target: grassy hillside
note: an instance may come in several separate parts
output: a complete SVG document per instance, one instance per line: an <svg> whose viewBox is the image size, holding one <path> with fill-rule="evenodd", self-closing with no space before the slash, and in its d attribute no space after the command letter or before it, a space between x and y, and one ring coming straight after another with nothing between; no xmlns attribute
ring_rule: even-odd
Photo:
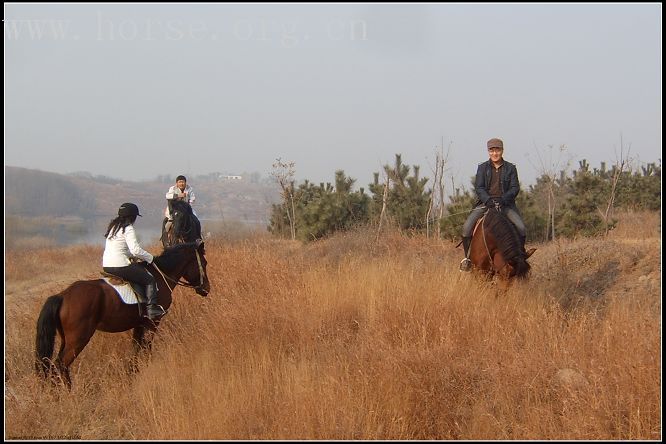
<svg viewBox="0 0 666 444"><path fill-rule="evenodd" d="M204 299L187 289L176 289L173 309L163 322L151 357L142 360L140 373L129 377L125 371L131 351L129 332L114 334L97 333L72 367L72 393L43 387L32 372L36 318L44 300L76 279L97 277L102 250L92 246L10 253L6 256L5 337L5 438L160 439L488 439L661 439L661 372L660 225L657 213L624 214L617 229L606 239L586 239L541 245L530 261L533 267L530 279L501 294L487 282L457 271L461 251L448 243L390 233L375 242L374 233L358 231L306 245L255 235L243 238L218 237L206 242L212 293Z"/></svg>

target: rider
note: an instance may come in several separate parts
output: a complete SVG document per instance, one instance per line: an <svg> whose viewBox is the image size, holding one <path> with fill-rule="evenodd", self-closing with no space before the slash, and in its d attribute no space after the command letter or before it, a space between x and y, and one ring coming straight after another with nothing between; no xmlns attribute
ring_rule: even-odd
<svg viewBox="0 0 666 444"><path fill-rule="evenodd" d="M109 224L105 235L106 239L105 249L103 255L103 268L106 272L146 286L146 296L148 300L147 315L151 321L155 321L165 314L163 307L158 303L156 283L154 277L142 266L137 263L130 263L130 257L138 258L150 264L153 260L153 255L142 249L138 241L133 225L138 215L140 217L138 206L132 203L123 203L118 210L118 217L114 218Z"/></svg>
<svg viewBox="0 0 666 444"><path fill-rule="evenodd" d="M196 197L191 186L187 184L187 179L183 174L176 177L176 184L170 187L166 194L166 200L181 200L186 202L191 206L193 218L195 222L198 236L200 236L201 230L200 223L193 207ZM171 227L173 220L172 214L170 212L170 207L168 204L164 212L165 218L163 222L165 228L165 232L168 232Z"/></svg>
<svg viewBox="0 0 666 444"><path fill-rule="evenodd" d="M526 238L526 229L515 203L515 199L519 192L520 188L516 166L503 159L503 140L496 138L492 138L487 143L489 160L478 165L475 181L475 191L478 198L471 212L463 226L462 239L465 256L460 265L460 271L468 271L472 268L469 256L472 232L476 222L482 215L486 208L499 207L514 225L518 231L523 252Z"/></svg>

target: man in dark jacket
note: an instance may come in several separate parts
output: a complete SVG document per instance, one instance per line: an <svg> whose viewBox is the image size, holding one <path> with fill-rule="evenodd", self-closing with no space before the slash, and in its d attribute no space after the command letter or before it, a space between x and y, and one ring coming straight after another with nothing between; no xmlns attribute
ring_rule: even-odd
<svg viewBox="0 0 666 444"><path fill-rule="evenodd" d="M503 159L503 141L494 137L487 142L489 160L479 164L475 180L475 191L478 198L463 227L462 238L465 256L460 265L460 271L469 271L471 267L471 262L469 258L469 251L472 233L476 222L482 215L486 208L500 206L503 212L516 227L520 236L523 252L526 235L526 229L515 203L515 199L520 190L517 170L515 165Z"/></svg>

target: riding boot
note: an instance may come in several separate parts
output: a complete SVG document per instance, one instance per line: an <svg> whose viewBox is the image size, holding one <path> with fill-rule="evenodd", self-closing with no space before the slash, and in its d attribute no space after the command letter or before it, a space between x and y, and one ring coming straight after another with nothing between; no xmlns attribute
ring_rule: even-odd
<svg viewBox="0 0 666 444"><path fill-rule="evenodd" d="M156 321L160 319L166 312L162 306L158 304L158 298L155 284L150 284L146 286L146 298L148 299L147 312L147 317L152 321Z"/></svg>
<svg viewBox="0 0 666 444"><path fill-rule="evenodd" d="M462 240L465 257L464 258L461 262L460 265L460 271L464 271L466 272L471 270L471 261L469 258L469 249L471 242L471 237L463 237Z"/></svg>

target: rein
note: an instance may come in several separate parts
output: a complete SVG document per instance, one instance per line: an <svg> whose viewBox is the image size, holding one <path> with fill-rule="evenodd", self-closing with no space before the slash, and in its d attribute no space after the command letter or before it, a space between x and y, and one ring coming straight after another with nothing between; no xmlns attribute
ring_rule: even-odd
<svg viewBox="0 0 666 444"><path fill-rule="evenodd" d="M490 266L493 272L494 273L498 272L495 269L493 259L487 243L485 231L485 213L481 221L482 236L484 243L485 248L488 255Z"/></svg>
<svg viewBox="0 0 666 444"><path fill-rule="evenodd" d="M198 267L199 269L200 281L199 285L194 285L181 280L176 280L167 275L163 272L159 268L153 261L154 268L158 271L163 278L171 293L176 286L181 286L189 288L199 289L203 289L204 283L204 273L200 257L198 250L195 250L195 254L197 259ZM169 281L175 284L174 287L171 287L168 282Z"/></svg>

